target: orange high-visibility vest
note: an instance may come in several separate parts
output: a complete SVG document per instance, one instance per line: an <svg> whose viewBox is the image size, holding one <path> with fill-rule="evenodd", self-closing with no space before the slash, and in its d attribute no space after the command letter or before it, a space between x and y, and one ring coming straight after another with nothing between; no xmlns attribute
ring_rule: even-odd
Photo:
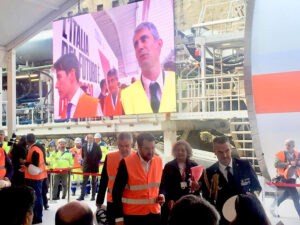
<svg viewBox="0 0 300 225"><path fill-rule="evenodd" d="M112 190L117 172L120 160L121 160L121 156L118 150L117 152L112 152L106 155L107 159L106 166L108 178L107 195L107 202L113 202L112 199Z"/></svg>
<svg viewBox="0 0 300 225"><path fill-rule="evenodd" d="M277 174L282 175L287 179L287 175L289 167L285 167L287 168L277 168ZM284 150L281 151L276 154L276 156L281 162L285 162L286 161L285 152ZM299 153L298 151L294 150L295 159L298 159ZM296 171L297 175L300 176L300 169L299 167Z"/></svg>
<svg viewBox="0 0 300 225"><path fill-rule="evenodd" d="M78 118L93 117L97 117L97 110L99 103L98 99L94 97L90 96L86 94L82 94L80 98L79 99L77 106L74 113L73 118Z"/></svg>
<svg viewBox="0 0 300 225"><path fill-rule="evenodd" d="M5 159L5 152L3 148L0 148L0 178L4 178L6 174Z"/></svg>
<svg viewBox="0 0 300 225"><path fill-rule="evenodd" d="M108 176L107 197L107 202L113 202L112 197L112 191L115 180L116 175L118 170L119 162L120 162L122 158L120 153L119 151L115 151L108 154L107 154L106 158L107 156L106 168ZM131 149L132 153L135 153L135 151Z"/></svg>
<svg viewBox="0 0 300 225"><path fill-rule="evenodd" d="M113 116L124 115L124 112L123 107L121 103L121 89L118 90L118 95L116 101L116 105L114 106L113 104L112 95L110 94L104 98L104 112L103 112L105 116Z"/></svg>
<svg viewBox="0 0 300 225"><path fill-rule="evenodd" d="M137 153L134 153L124 159L126 164L128 175L128 181L125 188L122 196L123 210L124 214L129 215L146 215L151 213L154 214L160 214L160 206L157 202L157 198L159 194L159 188L161 180L163 167L161 158L155 155L152 159L148 173L144 169L141 163L141 159Z"/></svg>
<svg viewBox="0 0 300 225"><path fill-rule="evenodd" d="M29 151L27 157L27 163L28 161L30 165L32 162L32 156L33 152L37 152L39 155L39 161L38 166L41 170L41 172L37 175L33 175L28 172L28 169L25 170L25 178L28 179L37 180L41 180L47 177L46 165L44 159L43 153L41 149L38 147L34 145L29 149Z"/></svg>

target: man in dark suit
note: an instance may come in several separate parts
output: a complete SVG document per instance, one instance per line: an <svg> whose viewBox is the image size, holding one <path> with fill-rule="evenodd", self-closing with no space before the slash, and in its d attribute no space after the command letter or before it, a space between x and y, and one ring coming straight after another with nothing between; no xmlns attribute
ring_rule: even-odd
<svg viewBox="0 0 300 225"><path fill-rule="evenodd" d="M213 141L213 150L218 159L218 161L210 167L206 169L206 172L202 178L202 191L203 197L210 201L213 205L214 204L221 215L220 225L224 225L229 224L225 219L222 213L222 208L226 200L233 196L233 195L240 194L259 192L261 191L261 187L258 180L257 176L251 165L248 161L244 160L236 159L231 157L231 146L228 138L224 136L222 137L216 137Z"/></svg>
<svg viewBox="0 0 300 225"><path fill-rule="evenodd" d="M87 138L87 142L83 145L82 150L82 157L83 161L82 165L83 169L83 173L98 173L99 167L99 163L101 159L102 155L100 147L94 141L93 135L88 133ZM87 183L90 175L84 175L83 177L83 181L81 189L81 194L79 198L77 200L82 201L80 200L84 200L85 192ZM92 176L92 194L91 201L95 200L96 188L96 176Z"/></svg>

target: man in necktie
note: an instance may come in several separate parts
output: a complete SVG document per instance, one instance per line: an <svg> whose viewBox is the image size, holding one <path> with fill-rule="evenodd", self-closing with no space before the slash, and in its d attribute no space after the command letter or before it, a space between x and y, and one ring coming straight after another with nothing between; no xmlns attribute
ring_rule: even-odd
<svg viewBox="0 0 300 225"><path fill-rule="evenodd" d="M106 116L113 116L122 115L124 114L123 107L121 103L121 90L119 87L118 73L116 69L114 68L108 71L106 79L109 92L109 93L104 99L104 110L103 114Z"/></svg>
<svg viewBox="0 0 300 225"><path fill-rule="evenodd" d="M227 199L228 199L234 195L240 194L253 193L258 193L262 190L256 174L251 165L247 160L232 158L231 153L232 151L230 142L228 138L224 136L214 138L213 143L213 150L219 161L206 169L206 172L202 178L202 191L203 197L210 201L216 208L220 212L221 218L220 225L226 225L230 223L223 217L222 210L223 206Z"/></svg>
<svg viewBox="0 0 300 225"><path fill-rule="evenodd" d="M125 114L157 113L166 112L176 112L176 88L175 75L174 71L166 71L162 68L160 58L161 50L163 46L163 41L160 36L156 27L152 22L143 22L136 27L133 38L133 43L137 60L141 70L141 78L133 83L122 91L121 101L124 109Z"/></svg>
<svg viewBox="0 0 300 225"><path fill-rule="evenodd" d="M68 103L67 108L67 119L70 119L71 117L72 103Z"/></svg>
<svg viewBox="0 0 300 225"><path fill-rule="evenodd" d="M85 93L82 89L80 85L81 76L80 75L80 65L76 55L73 53L63 54L54 64L54 68L56 73L56 78L55 87L57 90L59 95L59 99L55 97L54 101L62 100L68 102L67 109L61 110L60 115L56 115L57 119L89 118L94 117L98 117L102 116L102 111L99 102L98 98L89 95Z"/></svg>
<svg viewBox="0 0 300 225"><path fill-rule="evenodd" d="M83 164L82 162L83 169L83 173L92 173L96 174L98 173L99 163L101 159L102 155L101 151L99 147L94 141L93 135L88 133L87 138L87 143L84 144L82 148L82 154ZM84 200L85 195L86 191L86 186L88 182L90 175L92 178L92 194L91 201L95 200L96 188L96 176L87 174L83 175L83 181L81 189L81 193L80 197L76 200Z"/></svg>

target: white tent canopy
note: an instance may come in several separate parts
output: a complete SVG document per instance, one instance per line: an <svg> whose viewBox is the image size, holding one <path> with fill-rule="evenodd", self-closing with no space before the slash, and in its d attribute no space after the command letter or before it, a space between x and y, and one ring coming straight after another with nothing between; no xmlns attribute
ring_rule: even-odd
<svg viewBox="0 0 300 225"><path fill-rule="evenodd" d="M40 31L51 22L77 3L78 3L78 0L9 0L1 0L0 7L0 22L1 20L0 27L1 32L0 39L0 66L6 65L6 53L23 43L34 35Z"/></svg>
<svg viewBox="0 0 300 225"><path fill-rule="evenodd" d="M2 104L2 67L7 68L7 100L8 98L7 107L7 132L9 137L16 129L16 92L15 88L16 84L16 61L15 48L16 48L39 32L51 22L62 15L62 14L81 0L5 0L1 0L0 7L0 28L1 32L0 39L0 88L1 86L0 94L1 106ZM0 107L0 113L2 116L2 107Z"/></svg>

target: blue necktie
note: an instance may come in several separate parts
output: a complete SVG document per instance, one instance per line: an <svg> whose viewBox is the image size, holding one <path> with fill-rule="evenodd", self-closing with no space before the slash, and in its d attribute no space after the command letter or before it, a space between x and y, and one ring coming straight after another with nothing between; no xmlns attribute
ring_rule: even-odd
<svg viewBox="0 0 300 225"><path fill-rule="evenodd" d="M151 101L151 107L154 113L157 113L158 111L160 102L158 96L159 84L156 82L152 83L151 83L149 87L150 91Z"/></svg>
<svg viewBox="0 0 300 225"><path fill-rule="evenodd" d="M228 183L233 183L234 182L234 178L232 173L231 172L230 168L232 167L228 166L226 167L227 175L227 179Z"/></svg>
<svg viewBox="0 0 300 225"><path fill-rule="evenodd" d="M71 113L72 103L68 103L67 108L67 119L69 119L71 115Z"/></svg>

